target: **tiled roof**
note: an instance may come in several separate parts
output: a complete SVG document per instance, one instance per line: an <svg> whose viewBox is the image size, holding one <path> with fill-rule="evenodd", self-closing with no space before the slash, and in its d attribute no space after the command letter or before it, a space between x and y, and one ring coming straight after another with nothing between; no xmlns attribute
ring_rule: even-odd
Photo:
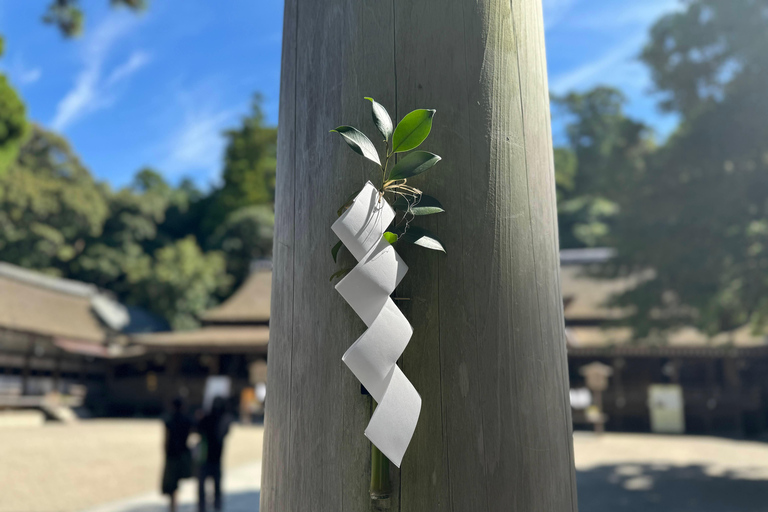
<svg viewBox="0 0 768 512"><path fill-rule="evenodd" d="M271 269L264 268L253 271L243 284L230 298L220 305L205 312L201 317L202 321L206 324L265 324L269 322L270 314L272 274Z"/></svg>

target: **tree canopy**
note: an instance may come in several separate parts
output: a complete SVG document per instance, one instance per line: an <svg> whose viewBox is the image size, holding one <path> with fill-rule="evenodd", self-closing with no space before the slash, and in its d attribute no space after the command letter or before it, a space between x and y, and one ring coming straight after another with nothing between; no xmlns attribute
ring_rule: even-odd
<svg viewBox="0 0 768 512"><path fill-rule="evenodd" d="M63 138L38 126L33 126L4 174L0 174L0 260L56 275L93 283L116 294L124 302L140 306L164 318L175 328L194 328L200 313L225 297L248 276L252 260L270 256L274 220L272 200L274 192L274 128L264 127L259 104L255 103L252 115L243 120L241 126L227 132L228 144L227 155L242 155L225 160L225 170L234 159L236 171L225 172L221 186L207 192L197 189L188 178L175 186L167 182L159 171L147 168L139 170L130 184L118 191L96 181ZM247 193L232 201L227 200L241 184L246 184ZM222 220L211 226L209 215Z"/></svg>
<svg viewBox="0 0 768 512"><path fill-rule="evenodd" d="M646 159L646 166L634 177L630 194L622 195L611 241L619 253L610 270L614 274L653 268L655 276L618 300L636 309L632 321L639 334L684 324L695 325L709 333L731 330L750 321L757 331L764 330L768 315L768 123L768 96L765 89L768 82L768 31L767 0L688 0L684 10L663 17L652 27L651 38L641 57L650 68L658 90L665 96L661 107L679 113L682 123L666 143Z"/></svg>
<svg viewBox="0 0 768 512"><path fill-rule="evenodd" d="M65 37L75 37L80 35L83 31L85 20L85 14L81 7L79 0L51 0L51 1L42 19L46 23L56 26ZM126 7L133 10L138 11L145 9L149 0L108 0L113 7Z"/></svg>
<svg viewBox="0 0 768 512"><path fill-rule="evenodd" d="M0 176L4 173L10 164L15 160L21 145L29 130L29 126L26 119L26 110L25 105L4 74L0 74ZM3 53L4 41L0 36L0 58Z"/></svg>
<svg viewBox="0 0 768 512"><path fill-rule="evenodd" d="M629 182L644 168L644 158L653 147L649 129L643 124L628 118L622 110L626 100L620 90L604 87L599 87L584 93L573 93L553 98L554 111L561 119L566 120L567 145L555 148L555 162L561 247L572 248L602 245L608 242L612 224L619 211L618 201L628 192Z"/></svg>

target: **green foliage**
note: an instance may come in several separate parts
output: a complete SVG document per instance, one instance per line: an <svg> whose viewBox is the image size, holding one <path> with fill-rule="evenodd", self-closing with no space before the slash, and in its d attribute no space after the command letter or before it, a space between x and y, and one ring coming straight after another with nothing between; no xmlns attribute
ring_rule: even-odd
<svg viewBox="0 0 768 512"><path fill-rule="evenodd" d="M17 156L22 143L29 131L29 126L26 119L26 111L25 106L17 93L9 83L6 76L0 74L0 176L4 173ZM0 37L0 56L2 53L2 41Z"/></svg>
<svg viewBox="0 0 768 512"><path fill-rule="evenodd" d="M227 275L224 254L218 251L203 252L191 231L196 228L185 218L200 193L188 183L183 183L178 187L172 187L154 170L142 169L128 187L107 195L109 211L100 234L87 240L84 251L69 266L67 275L113 291L122 300L145 308L165 318L174 328L188 328L196 326L196 317L214 303L216 298L228 290L233 278Z"/></svg>
<svg viewBox="0 0 768 512"><path fill-rule="evenodd" d="M653 268L654 276L616 301L620 304L632 305L636 312L630 321L640 334L685 324L694 325L711 334L732 329L751 321L756 331L764 332L768 315L768 152L768 98L765 85L768 81L768 21L765 1L737 0L690 0L683 10L663 17L651 29L651 40L641 56L651 69L657 87L665 96L662 106L681 115L681 126L649 160L644 170L630 180L633 194L624 194L618 201L621 213L615 226L614 242L619 254L610 270L615 274Z"/></svg>
<svg viewBox="0 0 768 512"><path fill-rule="evenodd" d="M242 120L240 127L225 132L227 140L222 177L223 185L200 203L201 239L207 240L219 226L236 210L254 205L274 205L277 143L277 128L266 125L261 105L262 97L257 94L253 100L251 114Z"/></svg>
<svg viewBox="0 0 768 512"><path fill-rule="evenodd" d="M392 138L392 152L396 153L409 151L419 146L428 136L431 130L433 117L436 111L431 109L420 109L407 114L395 128Z"/></svg>
<svg viewBox="0 0 768 512"><path fill-rule="evenodd" d="M258 204L273 204L275 196L275 176L277 145L277 129L272 126L266 126L263 112L261 107L262 97L257 95L253 98L251 114L243 119L240 127L226 132L227 145L222 176L224 182L220 199L223 206L230 212L242 207Z"/></svg>
<svg viewBox="0 0 768 512"><path fill-rule="evenodd" d="M442 206L435 198L425 195L419 190L407 184L407 180L428 170L440 161L440 156L424 151L418 151L408 154L390 169L389 165L396 153L409 151L419 146L430 133L435 110L420 109L407 114L392 132L392 122L385 108L372 98L366 97L372 103L372 115L374 123L384 138L385 146L385 158L382 164L375 146L362 132L350 126L342 126L331 132L338 132L355 152L379 164L381 172L379 189L381 196L391 204L397 213L392 224L383 237L393 245L399 241L430 249L445 252L444 246L435 235L422 228L413 227L409 224L415 217L443 212ZM340 215L350 206L360 190L352 194L336 213ZM335 263L342 243L339 242L330 250ZM346 274L349 269L344 269L332 274L331 280ZM392 136L392 148L388 142L390 133Z"/></svg>
<svg viewBox="0 0 768 512"><path fill-rule="evenodd" d="M398 180L410 178L428 170L438 163L441 158L437 155L424 151L415 151L406 156L395 164L389 176L389 180Z"/></svg>
<svg viewBox="0 0 768 512"><path fill-rule="evenodd" d="M375 147L371 141L361 132L355 128L350 126L340 126L330 132L339 133L347 144L357 153L372 161L378 165L382 165Z"/></svg>
<svg viewBox="0 0 768 512"><path fill-rule="evenodd" d="M574 189L576 176L577 164L576 156L572 150L566 147L554 147L554 153L555 175L558 203L564 195L570 192Z"/></svg>
<svg viewBox="0 0 768 512"><path fill-rule="evenodd" d="M353 267L348 267L341 269L333 273L330 278L329 281L333 281L335 279L340 279L347 275L352 269L353 271Z"/></svg>
<svg viewBox="0 0 768 512"><path fill-rule="evenodd" d="M114 292L121 300L141 306L164 317L175 327L194 327L196 317L227 292L235 279L242 279L242 262L271 245L270 228L254 229L246 210L230 219L217 235L218 250L203 251L194 236L199 229L199 223L193 214L203 195L188 182L183 182L177 187L170 186L155 170L142 169L128 187L114 192L104 185L96 182L62 138L39 127L33 127L16 160L0 178L0 260L53 274L89 282ZM260 213L258 226L272 225L271 211ZM239 234L247 244L238 247L235 239ZM232 275L226 273L229 264Z"/></svg>
<svg viewBox="0 0 768 512"><path fill-rule="evenodd" d="M21 148L17 159L0 178L0 260L57 274L67 275L67 267L85 248L87 240L100 235L108 210L105 188L95 181L63 139L38 127L33 127L31 135Z"/></svg>
<svg viewBox="0 0 768 512"><path fill-rule="evenodd" d="M276 154L276 128L264 126L259 97L254 99L253 110L238 129L229 131L222 187L204 195L188 179L173 187L154 169L141 169L128 187L115 191L95 181L62 137L26 122L24 104L0 74L0 260L56 275L86 281L114 292L121 300L140 306L165 318L176 328L195 327L199 315L246 279L252 259L270 256L274 221L273 209ZM142 2L124 0L120 2L138 8Z"/></svg>
<svg viewBox="0 0 768 512"><path fill-rule="evenodd" d="M167 319L175 329L195 328L198 324L197 315L215 304L212 292L229 288L230 280L225 271L226 265L224 255L216 251L203 253L192 235L162 247L154 252L150 267L129 275L131 293L125 298L130 302L151 306L150 310Z"/></svg>
<svg viewBox="0 0 768 512"><path fill-rule="evenodd" d="M57 26L58 28L65 37L75 37L81 35L85 20L85 16L80 6L79 0L52 0L47 9L42 19L45 23ZM114 7L124 6L137 11L145 9L147 5L147 0L110 0L110 4Z"/></svg>
<svg viewBox="0 0 768 512"><path fill-rule="evenodd" d="M383 234L383 238L387 240L387 242L388 242L393 245L397 242L399 238L397 234L390 232L386 232Z"/></svg>
<svg viewBox="0 0 768 512"><path fill-rule="evenodd" d="M422 193L418 198L411 201L407 197L401 196L397 196L392 204L393 208L399 211L408 213L414 216L421 216L445 212L439 201L435 198Z"/></svg>
<svg viewBox="0 0 768 512"><path fill-rule="evenodd" d="M368 97L364 98L372 102L372 116L374 123L386 142L392 136L393 130L393 124L389 115L385 108L374 100L373 98Z"/></svg>
<svg viewBox="0 0 768 512"><path fill-rule="evenodd" d="M444 252L446 252L443 244L437 236L425 229L415 226L411 226L407 228L395 227L394 230L399 240L433 250Z"/></svg>
<svg viewBox="0 0 768 512"><path fill-rule="evenodd" d="M566 128L568 145L554 150L561 248L569 248L609 244L611 229L619 212L618 202L625 196L634 194L632 183L644 170L645 160L653 147L647 127L643 124L627 118L623 111L625 97L617 90L603 87L599 87L582 94L574 93L554 99L554 106L562 116L571 119Z"/></svg>
<svg viewBox="0 0 768 512"><path fill-rule="evenodd" d="M239 286L246 278L250 272L251 261L268 258L271 254L274 229L274 213L271 206L261 205L254 205L241 208L231 213L224 222L214 232L206 246L211 249L221 251L224 255L227 263L226 272L234 278L234 287Z"/></svg>
<svg viewBox="0 0 768 512"><path fill-rule="evenodd" d="M343 242L339 241L332 247L331 252L331 253L335 264L337 262L338 254L340 250L343 246Z"/></svg>

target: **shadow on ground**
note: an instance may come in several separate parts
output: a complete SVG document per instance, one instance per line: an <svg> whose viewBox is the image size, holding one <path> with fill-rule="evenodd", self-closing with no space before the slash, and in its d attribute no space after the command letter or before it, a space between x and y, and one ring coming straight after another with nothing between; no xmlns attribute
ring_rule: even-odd
<svg viewBox="0 0 768 512"><path fill-rule="evenodd" d="M260 491L244 491L225 494L225 500L223 504L223 512L259 512L260 495ZM136 504L138 505L128 506L121 509L121 512L168 512L168 504ZM197 512L198 508L196 503L180 503L176 512ZM206 510L213 511L212 506Z"/></svg>
<svg viewBox="0 0 768 512"><path fill-rule="evenodd" d="M646 512L650 510L657 512L765 512L768 508L766 501L768 494L768 480L752 480L733 472L726 472L714 476L707 473L707 468L701 465L675 466L639 464L622 464L603 466L577 472L579 512Z"/></svg>

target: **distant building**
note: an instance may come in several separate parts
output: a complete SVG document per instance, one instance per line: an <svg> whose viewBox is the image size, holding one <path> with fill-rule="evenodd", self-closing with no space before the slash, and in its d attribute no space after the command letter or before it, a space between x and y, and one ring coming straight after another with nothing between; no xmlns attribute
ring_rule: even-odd
<svg viewBox="0 0 768 512"><path fill-rule="evenodd" d="M225 302L201 315L202 327L186 331L156 332L131 336L130 341L135 350L135 354L111 360L106 374L107 392L109 397L107 413L111 415L155 415L163 411L174 397L181 393L192 407L201 405L207 377L217 375L229 376L232 382L232 395L235 400L245 389L266 381L266 360L268 339L272 272L268 265L255 269L239 289Z"/></svg>
<svg viewBox="0 0 768 512"><path fill-rule="evenodd" d="M89 284L50 276L5 263L0 263L0 408L37 407L44 405L46 396L61 395L60 400L74 406L80 405L87 390L91 390L90 398L98 397L107 376L108 360L128 354L132 350L126 343L129 336L136 333L167 328L167 324L140 310L122 305L109 294Z"/></svg>
<svg viewBox="0 0 768 512"><path fill-rule="evenodd" d="M751 434L764 431L768 422L768 346L765 336L753 335L748 326L710 338L693 327L683 327L672 332L664 339L635 339L630 328L611 326L614 321L622 318L628 312L606 306L613 295L633 288L644 276L604 280L590 277L589 270L606 262L612 255L611 249L561 250L561 276L571 389L579 389L585 387L585 378L579 370L596 361L612 368L607 390L602 394L603 413L608 417L605 425L608 430L648 431L652 429L655 412L663 415L664 400L654 399L652 390L665 387L681 392L681 396L670 401L667 408L680 406L684 432L703 433ZM578 428L589 424L584 410L574 410L574 423Z"/></svg>

